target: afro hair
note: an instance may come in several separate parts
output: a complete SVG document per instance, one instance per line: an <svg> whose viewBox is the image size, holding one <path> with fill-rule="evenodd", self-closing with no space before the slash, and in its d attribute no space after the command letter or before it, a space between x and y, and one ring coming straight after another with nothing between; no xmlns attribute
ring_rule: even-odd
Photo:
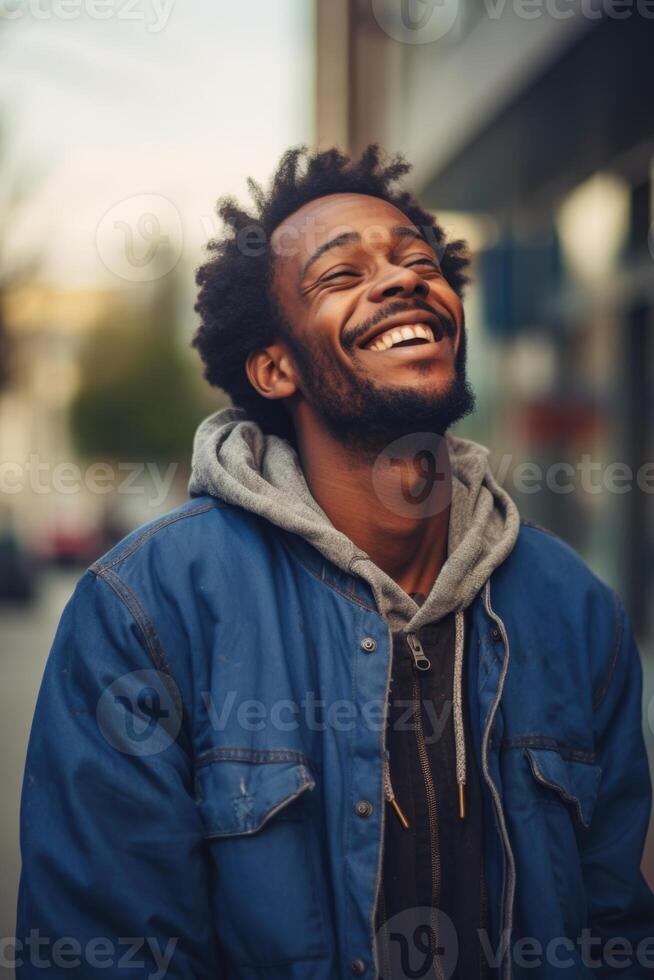
<svg viewBox="0 0 654 980"><path fill-rule="evenodd" d="M233 404L240 407L266 431L293 440L291 417L282 402L264 398L253 388L244 369L249 353L275 341L284 332L284 322L271 290L274 251L270 246L272 233L283 221L309 201L335 193L358 193L377 197L397 207L417 227L427 234L440 259L443 275L459 296L463 293L469 261L464 241L448 241L442 228L408 191L393 186L412 169L400 153L386 158L375 143L365 149L358 160L350 158L335 148L311 153L305 145L286 150L266 192L250 177L247 182L254 204L254 211L243 210L231 196L219 199L216 209L225 226L224 233L208 242L209 259L197 269L198 298L195 307L201 321L191 341L202 359L206 381L228 393Z"/></svg>

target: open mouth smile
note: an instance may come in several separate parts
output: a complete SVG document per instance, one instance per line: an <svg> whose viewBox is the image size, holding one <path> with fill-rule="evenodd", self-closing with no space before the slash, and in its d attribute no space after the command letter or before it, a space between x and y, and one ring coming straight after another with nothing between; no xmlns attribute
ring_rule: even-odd
<svg viewBox="0 0 654 980"><path fill-rule="evenodd" d="M437 316L416 310L412 314L406 313L398 317L391 317L386 322L386 326L382 325L361 345L360 350L405 357L421 356L431 356L436 353L441 344L449 335L444 325Z"/></svg>
<svg viewBox="0 0 654 980"><path fill-rule="evenodd" d="M382 351L403 347L431 344L437 342L431 327L425 324L408 324L401 326L389 328L376 336L365 345L364 349Z"/></svg>

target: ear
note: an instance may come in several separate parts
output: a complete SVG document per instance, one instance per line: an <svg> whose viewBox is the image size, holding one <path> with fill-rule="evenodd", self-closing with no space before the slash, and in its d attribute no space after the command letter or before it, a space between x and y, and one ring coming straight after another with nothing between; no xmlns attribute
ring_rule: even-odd
<svg viewBox="0 0 654 980"><path fill-rule="evenodd" d="M261 396L271 399L278 399L290 397L298 390L294 366L287 351L281 343L275 343L264 348L251 352L246 359L245 369L250 383Z"/></svg>

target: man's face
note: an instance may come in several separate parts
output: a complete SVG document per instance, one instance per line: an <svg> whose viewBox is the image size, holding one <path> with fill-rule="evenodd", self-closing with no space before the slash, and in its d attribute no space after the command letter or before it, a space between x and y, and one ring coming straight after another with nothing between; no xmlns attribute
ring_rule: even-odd
<svg viewBox="0 0 654 980"><path fill-rule="evenodd" d="M415 431L444 432L455 421L472 410L475 401L465 377L465 331L461 301L442 275L438 256L422 229L417 228L396 207L372 196L347 193L318 198L299 209L276 229L272 238L274 261L272 289L285 324L280 341L297 371L297 398L306 401L302 409L315 412L333 435L351 447L377 452L391 440Z"/></svg>

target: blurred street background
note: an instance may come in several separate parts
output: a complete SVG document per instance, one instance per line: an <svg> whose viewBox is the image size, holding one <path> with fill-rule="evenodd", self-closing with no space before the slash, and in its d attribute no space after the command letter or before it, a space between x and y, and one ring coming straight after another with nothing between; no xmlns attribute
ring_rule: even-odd
<svg viewBox="0 0 654 980"><path fill-rule="evenodd" d="M410 186L453 235L467 238L473 252L473 281L466 300L470 373L479 409L456 430L491 447L494 471L524 514L562 536L619 592L636 627L645 673L643 725L654 768L654 104L651 95L654 8L604 0L438 0L253 0L239 5L220 0L108 0L0 0L0 857L0 936L13 936L18 875L18 808L26 742L41 674L61 611L83 569L125 533L185 500L193 432L199 420L227 401L202 380L199 358L188 347L195 326L193 274L207 240L219 230L213 204L225 192L247 199L246 177L266 181L284 148L302 142L359 151L372 140L414 163ZM643 869L654 887L654 829L652 825Z"/></svg>

